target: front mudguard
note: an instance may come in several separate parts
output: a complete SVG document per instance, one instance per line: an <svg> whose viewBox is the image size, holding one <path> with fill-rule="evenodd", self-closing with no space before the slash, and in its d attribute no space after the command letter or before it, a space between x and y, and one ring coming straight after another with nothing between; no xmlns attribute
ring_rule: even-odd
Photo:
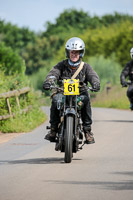
<svg viewBox="0 0 133 200"><path fill-rule="evenodd" d="M73 116L74 120L74 125L75 127L76 114L76 112L74 108L67 108L65 112L65 118L70 115ZM76 128L75 130L75 135L76 133Z"/></svg>
<svg viewBox="0 0 133 200"><path fill-rule="evenodd" d="M72 109L68 108L67 107L65 114L65 116L69 115L73 115L76 116L76 112L75 109L71 108Z"/></svg>

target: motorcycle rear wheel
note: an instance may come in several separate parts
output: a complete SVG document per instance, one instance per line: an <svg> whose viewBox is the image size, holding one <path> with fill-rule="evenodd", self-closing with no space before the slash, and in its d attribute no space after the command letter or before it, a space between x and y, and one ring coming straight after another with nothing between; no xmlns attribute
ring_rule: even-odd
<svg viewBox="0 0 133 200"><path fill-rule="evenodd" d="M73 116L69 115L71 116L67 115L69 116L66 116L66 124L65 139L65 154L64 159L65 163L71 163L73 155L72 151L73 149L73 127L74 121Z"/></svg>

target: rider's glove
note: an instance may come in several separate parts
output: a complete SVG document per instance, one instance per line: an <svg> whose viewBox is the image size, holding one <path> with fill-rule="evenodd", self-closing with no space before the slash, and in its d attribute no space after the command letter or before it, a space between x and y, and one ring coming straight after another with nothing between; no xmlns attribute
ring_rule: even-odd
<svg viewBox="0 0 133 200"><path fill-rule="evenodd" d="M96 92L100 90L100 83L95 82L93 85L94 92L95 90Z"/></svg>
<svg viewBox="0 0 133 200"><path fill-rule="evenodd" d="M49 82L45 82L43 85L43 89L46 90L50 90L50 88L51 84Z"/></svg>
<svg viewBox="0 0 133 200"><path fill-rule="evenodd" d="M122 82L122 87L127 87L128 85L126 81Z"/></svg>

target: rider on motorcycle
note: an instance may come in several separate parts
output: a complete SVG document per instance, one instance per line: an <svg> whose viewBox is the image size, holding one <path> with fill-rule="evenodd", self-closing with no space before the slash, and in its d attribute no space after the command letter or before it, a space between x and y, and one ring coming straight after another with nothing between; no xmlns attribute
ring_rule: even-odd
<svg viewBox="0 0 133 200"><path fill-rule="evenodd" d="M131 82L132 83L133 83L133 49L132 47L130 51L131 61L128 62L125 66L121 73L120 78L121 84L123 87L127 87L128 85L127 81L126 80L127 76ZM130 84L129 85L127 92L127 96L130 102L130 109L133 110L133 84Z"/></svg>
<svg viewBox="0 0 133 200"><path fill-rule="evenodd" d="M55 65L51 70L47 76L46 79L43 84L43 88L46 90L50 90L50 86L49 77L51 76L55 76L57 80L57 81L65 79L71 79L71 78L80 65L80 64L85 53L85 46L84 41L77 37L74 37L69 39L66 43L65 48L65 54L67 59L64 60ZM83 128L86 140L88 144L95 143L94 139L92 131L91 133L92 115L90 101L89 95L87 91L81 92L84 90L85 86L83 86L80 90L80 96L82 100L83 104L83 106L81 110L81 116L83 124ZM90 83L92 87L95 91L99 91L100 89L100 81L98 76L96 72L92 69L90 65L86 63L85 62L82 69L77 76L77 79L83 83L88 84L88 82ZM56 134L58 131L58 125L60 121L59 115L59 111L57 108L57 104L58 94L54 95L52 99L52 103L50 111L50 119L51 129L49 133L45 136L45 139L50 140L50 138L55 138Z"/></svg>

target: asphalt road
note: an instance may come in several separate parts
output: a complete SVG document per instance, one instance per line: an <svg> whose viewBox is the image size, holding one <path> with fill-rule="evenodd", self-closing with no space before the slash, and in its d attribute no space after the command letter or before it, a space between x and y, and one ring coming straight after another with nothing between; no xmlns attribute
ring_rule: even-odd
<svg viewBox="0 0 133 200"><path fill-rule="evenodd" d="M30 133L22 134L6 143L0 144L0 200L55 200L59 199L68 200L127 200L133 200L133 112L111 109L94 108L93 111L93 124L92 128L94 133L96 143L94 144L84 146L83 150L75 154L71 164L64 163L64 154L59 152L54 151L54 144L43 139L46 132L45 128L48 122L48 121ZM47 112L50 109L44 108Z"/></svg>

